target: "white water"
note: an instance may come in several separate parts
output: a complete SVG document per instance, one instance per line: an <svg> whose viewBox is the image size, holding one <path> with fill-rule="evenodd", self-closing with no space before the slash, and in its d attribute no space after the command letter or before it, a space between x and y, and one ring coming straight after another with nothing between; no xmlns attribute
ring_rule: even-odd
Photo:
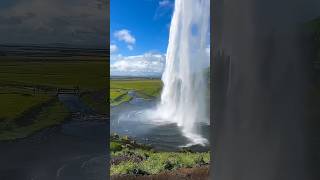
<svg viewBox="0 0 320 180"><path fill-rule="evenodd" d="M209 32L210 0L175 0L175 8L171 23L169 41L166 59L166 64L162 79L164 85L161 97L161 101L157 110L157 114L163 122L174 122L180 127L184 135L192 141L189 145L199 144L204 146L208 141L200 135L200 131L199 127L200 123L209 123L209 115L207 109L207 98L208 83L205 71L208 66L209 57L207 52Z"/></svg>

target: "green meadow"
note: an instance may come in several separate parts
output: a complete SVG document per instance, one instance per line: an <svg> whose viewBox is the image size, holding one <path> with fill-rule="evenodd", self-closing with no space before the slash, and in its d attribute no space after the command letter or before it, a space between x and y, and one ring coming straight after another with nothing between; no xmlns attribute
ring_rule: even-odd
<svg viewBox="0 0 320 180"><path fill-rule="evenodd" d="M110 80L110 98L111 106L115 106L125 102L127 102L131 100L131 98L128 94L128 92L133 91L139 96L146 99L154 98L160 95L162 87L162 83L160 79L118 79L116 80Z"/></svg>
<svg viewBox="0 0 320 180"><path fill-rule="evenodd" d="M83 89L88 90L94 90L106 87L107 82L108 68L107 63L101 60L85 60L80 61L74 60L69 60L65 61L61 60L46 60L48 61L34 60L23 61L15 60L8 60L4 62L1 62L0 69L1 74L0 79L1 85L41 87L49 89L62 88L71 88L75 86L78 86Z"/></svg>
<svg viewBox="0 0 320 180"><path fill-rule="evenodd" d="M100 112L104 111L96 107L107 109L105 98L108 81L108 65L104 59L91 59L93 60L74 59L64 60L63 58L46 60L37 58L31 59L8 58L6 59L1 59L0 70L0 97L2 101L0 101L0 140L9 140L26 137L31 134L44 128L59 124L69 117L70 114L64 106L58 100L56 93L58 88L70 88L79 87L83 101L93 108ZM102 94L102 100L98 101L93 100L96 95ZM101 101L103 105L96 105Z"/></svg>

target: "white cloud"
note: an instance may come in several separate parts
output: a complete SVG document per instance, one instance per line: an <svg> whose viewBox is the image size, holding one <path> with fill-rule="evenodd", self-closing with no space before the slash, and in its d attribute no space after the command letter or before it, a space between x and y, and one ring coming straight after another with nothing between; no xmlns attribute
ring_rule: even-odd
<svg viewBox="0 0 320 180"><path fill-rule="evenodd" d="M161 54L149 53L145 53L145 54L134 56L122 56L120 55L111 57L111 62L112 62L110 66L111 70L111 75L116 76L120 75L129 76L159 76L162 74L165 64L165 55Z"/></svg>
<svg viewBox="0 0 320 180"><path fill-rule="evenodd" d="M128 45L127 47L129 50L133 50L133 46L132 45Z"/></svg>
<svg viewBox="0 0 320 180"><path fill-rule="evenodd" d="M154 16L154 20L158 20L157 19L162 17L168 14L171 14L172 12L172 10L174 6L174 2L171 0L161 0L160 2L159 0L159 4L158 8L157 8Z"/></svg>
<svg viewBox="0 0 320 180"><path fill-rule="evenodd" d="M111 44L110 47L110 53L113 53L117 51L118 49L117 45L113 44Z"/></svg>
<svg viewBox="0 0 320 180"><path fill-rule="evenodd" d="M114 35L119 41L123 41L127 43L128 44L135 44L136 40L134 36L132 35L130 31L126 29L121 29L123 30L116 31L114 34Z"/></svg>
<svg viewBox="0 0 320 180"><path fill-rule="evenodd" d="M163 1L159 1L159 6L162 7L171 6L171 2L168 0L161 0Z"/></svg>

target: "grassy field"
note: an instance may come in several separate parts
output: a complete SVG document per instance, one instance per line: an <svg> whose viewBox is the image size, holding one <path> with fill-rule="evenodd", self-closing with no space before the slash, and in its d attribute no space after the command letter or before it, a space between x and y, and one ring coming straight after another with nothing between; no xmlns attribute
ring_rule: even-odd
<svg viewBox="0 0 320 180"><path fill-rule="evenodd" d="M106 100L107 100L106 94L106 90L104 89L102 89L102 90L90 92L83 93L81 96L81 98L84 103L91 108L96 112L100 114L105 114L106 116L109 108L109 105Z"/></svg>
<svg viewBox="0 0 320 180"><path fill-rule="evenodd" d="M130 101L132 99L131 98L128 94L128 92L132 90L136 92L138 96L148 99L156 97L160 95L162 87L162 83L160 79L125 79L123 80L111 80L110 83L110 101L112 106L118 105L124 102Z"/></svg>
<svg viewBox="0 0 320 180"><path fill-rule="evenodd" d="M40 95L34 96L30 94L22 94L16 93L18 94L13 94L7 93L9 94L0 94L1 103L0 118L3 119L14 119L18 118L20 114L21 114L27 109L29 109L37 105L45 102L49 100L50 96L46 95Z"/></svg>
<svg viewBox="0 0 320 180"><path fill-rule="evenodd" d="M202 152L204 153L186 151L180 152L158 152L151 149L151 147L141 145L135 142L127 137L120 137L116 135L112 135L110 143L111 157L111 170L110 168L111 175L152 175L167 171L171 171L176 170L182 168L190 168L204 166L209 164L210 160L210 152Z"/></svg>
<svg viewBox="0 0 320 180"><path fill-rule="evenodd" d="M89 90L93 90L98 89L105 88L108 81L107 77L108 73L108 67L106 62L102 61L75 61L77 60L71 61L72 60L66 61L41 61L37 60L33 61L23 61L14 60L10 61L0 62L0 85L23 86L31 86L49 88L72 88L78 86L82 89Z"/></svg>
<svg viewBox="0 0 320 180"><path fill-rule="evenodd" d="M0 125L4 127L0 127L0 140L13 140L19 138L24 138L44 128L59 124L65 120L69 116L69 112L66 109L63 104L61 104L57 99L53 99L55 100L49 104L51 105L39 107L36 107L40 109L27 109L27 111L23 112L19 118L13 119L9 119L1 121ZM31 110L36 110L37 112L35 113ZM26 113L31 113L29 114Z"/></svg>
<svg viewBox="0 0 320 180"><path fill-rule="evenodd" d="M56 96L56 88L70 88L79 87L81 93L84 94L82 97L85 102L95 110L98 106L100 112L103 107L107 110L106 93L102 93L102 106L96 105L101 101L94 101L93 98L97 96L97 92L106 92L108 81L108 65L104 59L84 60L78 60L74 59L70 60L56 59L47 60L37 59L1 59L0 68L0 133L0 140L7 140L25 137L43 128L60 123L68 117L69 113L63 105L58 100Z"/></svg>

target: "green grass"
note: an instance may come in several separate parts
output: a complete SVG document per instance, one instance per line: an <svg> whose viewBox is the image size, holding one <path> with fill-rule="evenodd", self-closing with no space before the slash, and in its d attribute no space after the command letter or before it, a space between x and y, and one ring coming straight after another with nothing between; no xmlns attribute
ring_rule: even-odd
<svg viewBox="0 0 320 180"><path fill-rule="evenodd" d="M110 143L110 151L114 152L122 150L122 146L121 143L117 142L113 142L115 141L111 142Z"/></svg>
<svg viewBox="0 0 320 180"><path fill-rule="evenodd" d="M175 170L181 168L190 168L204 164L208 164L210 161L210 156L209 152L200 153L194 152L196 153L188 152L155 152L144 150L138 150L140 149L132 150L125 149L111 154L112 157L128 154L133 155L144 157L147 160L141 161L143 162L138 163L131 161L126 161L121 163L117 165L112 165L110 171L111 169L111 175L126 174L130 174L135 170L139 170L148 174L157 174L164 171L171 170Z"/></svg>
<svg viewBox="0 0 320 180"><path fill-rule="evenodd" d="M110 101L112 106L118 105L124 102L130 101L132 99L131 98L128 94L128 92L132 90L136 92L138 96L142 97L147 99L154 98L160 95L162 87L162 83L161 80L150 80L138 79L135 79L131 80L111 80L110 83Z"/></svg>
<svg viewBox="0 0 320 180"><path fill-rule="evenodd" d="M137 143L133 140L125 136L121 137L115 134L113 134L110 139L110 143L111 159L127 157L126 159L121 161L117 163L112 164L110 169L111 175L124 175L137 174L157 174L161 172L166 171L175 170L181 168L192 168L198 166L209 164L210 160L210 152L190 152L186 151L176 152L159 152L155 151L149 146ZM139 157L141 161L140 162L134 161L135 157Z"/></svg>
<svg viewBox="0 0 320 180"><path fill-rule="evenodd" d="M115 106L125 102L131 101L130 100L133 98L128 95L128 90L118 89L111 89L110 94L111 102L111 106Z"/></svg>
<svg viewBox="0 0 320 180"><path fill-rule="evenodd" d="M29 94L0 94L0 100L1 98L0 107L0 122L1 124L1 119L12 120L16 118L21 114L27 110L37 105L45 102L49 100L50 96L46 95L34 95L36 96Z"/></svg>
<svg viewBox="0 0 320 180"><path fill-rule="evenodd" d="M81 93L84 93L83 99L91 106L99 111L108 108L105 99L106 94L103 94L101 101L95 101L89 92L98 92L107 89L109 71L107 61L100 59L91 58L83 59L66 59L64 58L47 60L36 58L36 59L15 57L15 58L8 57L1 59L0 70L0 140L5 140L25 137L37 131L46 127L61 123L69 113L59 102L49 103L56 95L56 88L72 88L76 86L80 88Z"/></svg>
<svg viewBox="0 0 320 180"><path fill-rule="evenodd" d="M13 126L9 129L0 131L0 140L13 140L19 138L24 138L34 133L35 132L48 127L55 125L57 125L64 121L69 115L69 113L62 103L61 105L61 103L57 101L59 100L54 100L50 106L42 107L39 113L36 114L35 117L30 117L32 118L32 122L30 124L22 126L16 125L15 126L14 121L9 125Z"/></svg>
<svg viewBox="0 0 320 180"><path fill-rule="evenodd" d="M1 74L0 79L0 84L8 84L22 86L22 85L29 86L41 86L55 88L71 88L78 85L81 89L86 89L93 90L105 88L107 84L108 80L108 67L106 62L102 61L44 61L46 62L38 61L32 61L28 62L20 61L11 61L1 62L0 70Z"/></svg>
<svg viewBox="0 0 320 180"><path fill-rule="evenodd" d="M109 104L106 101L106 93L103 93L106 91L98 92L92 92L84 93L81 97L82 101L88 106L96 112L100 114L105 114L107 113L109 108Z"/></svg>

